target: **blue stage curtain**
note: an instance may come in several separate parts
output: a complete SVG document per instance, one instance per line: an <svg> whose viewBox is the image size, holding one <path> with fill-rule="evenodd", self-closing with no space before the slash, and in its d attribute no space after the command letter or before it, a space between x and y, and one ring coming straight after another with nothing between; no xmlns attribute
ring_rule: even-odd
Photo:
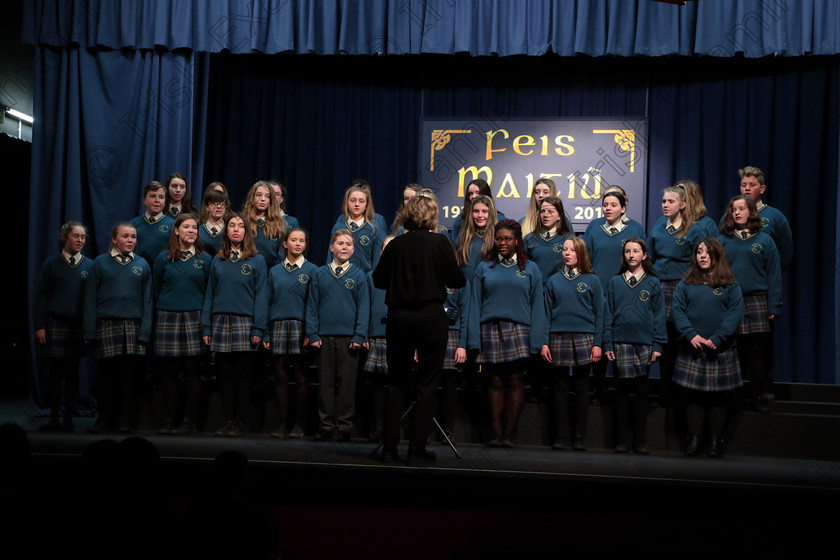
<svg viewBox="0 0 840 560"><path fill-rule="evenodd" d="M551 52L562 55L708 55L725 58L741 52L749 58L772 55L833 54L840 53L840 3L810 0L704 0L679 6L645 0L378 0L210 0L199 2L174 0L35 0L25 3L24 42L41 45L174 50L184 47L199 52L327 54L406 54L539 55Z"/></svg>
<svg viewBox="0 0 840 560"><path fill-rule="evenodd" d="M419 117L480 117L484 126L499 124L510 118L644 115L648 106L650 129L641 140L649 146L648 230L661 214L661 190L678 179L693 178L702 186L711 218L719 219L727 201L739 191L738 169L750 164L764 169L769 187L765 200L788 215L796 242L796 267L785 274L784 309L779 318L778 379L784 381L836 383L834 355L837 266L835 253L837 186L839 57L753 60L675 59L565 59L554 56L499 59L439 56L370 58L213 55L211 70L205 178L228 184L238 205L255 178L278 177L291 189L290 210L310 232L310 256L320 265L343 193L350 180L361 177L372 182L376 209L391 220L404 184L417 179Z"/></svg>
<svg viewBox="0 0 840 560"><path fill-rule="evenodd" d="M31 180L28 278L34 287L43 260L56 251L55 238L61 224L69 220L79 220L87 225L91 233L84 252L92 258L108 249L112 225L139 215L143 185L152 180L164 181L174 170L182 172L193 181L193 192L200 196L203 166L204 120L208 55L188 52L112 51L79 48L39 47L36 52L36 68L34 117L38 125L33 130L33 160Z"/></svg>

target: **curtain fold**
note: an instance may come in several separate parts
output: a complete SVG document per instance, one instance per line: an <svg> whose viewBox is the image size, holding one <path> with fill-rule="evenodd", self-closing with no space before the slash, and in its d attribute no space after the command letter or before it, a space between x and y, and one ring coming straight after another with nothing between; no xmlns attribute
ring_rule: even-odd
<svg viewBox="0 0 840 560"><path fill-rule="evenodd" d="M550 51L564 56L701 55L728 57L740 52L750 58L774 55L833 54L840 52L840 13L837 3L811 0L704 0L679 6L646 0L428 0L233 0L210 0L199 2L184 0L34 0L24 5L23 40L34 45L151 49L158 47L172 51L183 48L204 52L326 54L405 54L540 55Z"/></svg>

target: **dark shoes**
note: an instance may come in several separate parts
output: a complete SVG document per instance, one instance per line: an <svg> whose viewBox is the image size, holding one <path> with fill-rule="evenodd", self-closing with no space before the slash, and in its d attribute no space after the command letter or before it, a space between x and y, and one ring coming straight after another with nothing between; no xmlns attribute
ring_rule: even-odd
<svg viewBox="0 0 840 560"><path fill-rule="evenodd" d="M430 466L436 464L436 454L433 452L423 448L410 447L407 456L407 464L411 466Z"/></svg>
<svg viewBox="0 0 840 560"><path fill-rule="evenodd" d="M573 445L573 450L580 451L586 451L587 449L584 443L584 438L581 436L576 436Z"/></svg>
<svg viewBox="0 0 840 560"><path fill-rule="evenodd" d="M509 433L505 433L500 443L501 447L510 449L515 447L514 435Z"/></svg>
<svg viewBox="0 0 840 560"><path fill-rule="evenodd" d="M304 437L304 432L301 426L294 426L292 430L289 434L289 437L295 439L300 439Z"/></svg>
<svg viewBox="0 0 840 560"><path fill-rule="evenodd" d="M649 455L650 451L648 445L645 443L640 443L636 445L634 449L635 453L643 455Z"/></svg>
<svg viewBox="0 0 840 560"><path fill-rule="evenodd" d="M383 449L381 457L381 462L384 464L392 464L398 462L398 454L396 449L391 450Z"/></svg>
<svg viewBox="0 0 840 560"><path fill-rule="evenodd" d="M711 435L709 444L708 453L708 457L713 458L719 458L723 456L723 442L721 436L717 435Z"/></svg>
<svg viewBox="0 0 840 560"><path fill-rule="evenodd" d="M685 451L686 456L694 457L700 454L700 447L701 443L700 436L696 434L690 434L688 437L686 446Z"/></svg>
<svg viewBox="0 0 840 560"><path fill-rule="evenodd" d="M188 418L184 418L184 419L180 426L174 430L173 429L173 434L178 435L189 435L194 434L198 431L195 426Z"/></svg>

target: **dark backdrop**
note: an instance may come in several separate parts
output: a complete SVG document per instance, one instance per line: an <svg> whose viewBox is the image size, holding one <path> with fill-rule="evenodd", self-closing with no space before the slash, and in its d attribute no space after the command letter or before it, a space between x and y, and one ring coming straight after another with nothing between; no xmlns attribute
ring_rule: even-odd
<svg viewBox="0 0 840 560"><path fill-rule="evenodd" d="M311 233L311 259L323 265L330 229L340 209L343 191L352 179L363 177L373 184L375 208L391 220L404 184L418 176L418 133L420 117L479 117L499 124L513 118L645 115L650 117L648 229L661 214L659 199L662 189L679 179L694 178L703 187L710 216L718 220L729 198L738 193L738 169L748 164L760 167L767 176L766 202L781 209L792 223L797 255L795 268L785 275L785 309L779 319L779 380L835 383L834 356L835 256L833 252L837 202L838 56L789 59L630 58L492 57L438 56L361 57L357 56L211 55L204 179L224 181L238 205L255 178L277 177L291 189L289 209Z"/></svg>

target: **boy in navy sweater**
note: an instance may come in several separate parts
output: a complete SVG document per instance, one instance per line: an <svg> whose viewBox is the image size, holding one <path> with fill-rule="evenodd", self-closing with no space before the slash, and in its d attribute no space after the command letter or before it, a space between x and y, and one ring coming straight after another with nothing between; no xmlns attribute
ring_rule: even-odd
<svg viewBox="0 0 840 560"><path fill-rule="evenodd" d="M150 267L155 263L157 257L161 252L169 247L170 232L174 224L174 217L164 212L166 205L166 186L156 181L151 181L144 187L143 198L145 209L143 214L134 218L130 222L135 228L137 232L137 244L134 252L145 259Z"/></svg>
<svg viewBox="0 0 840 560"><path fill-rule="evenodd" d="M313 347L320 349L319 372L319 405L320 427L315 439L349 441L353 424L355 400L355 388L360 347L368 348L368 332L370 299L366 275L360 268L349 262L354 250L354 237L348 229L339 229L333 233L330 248L334 260L316 271L311 280L306 311L306 336Z"/></svg>

